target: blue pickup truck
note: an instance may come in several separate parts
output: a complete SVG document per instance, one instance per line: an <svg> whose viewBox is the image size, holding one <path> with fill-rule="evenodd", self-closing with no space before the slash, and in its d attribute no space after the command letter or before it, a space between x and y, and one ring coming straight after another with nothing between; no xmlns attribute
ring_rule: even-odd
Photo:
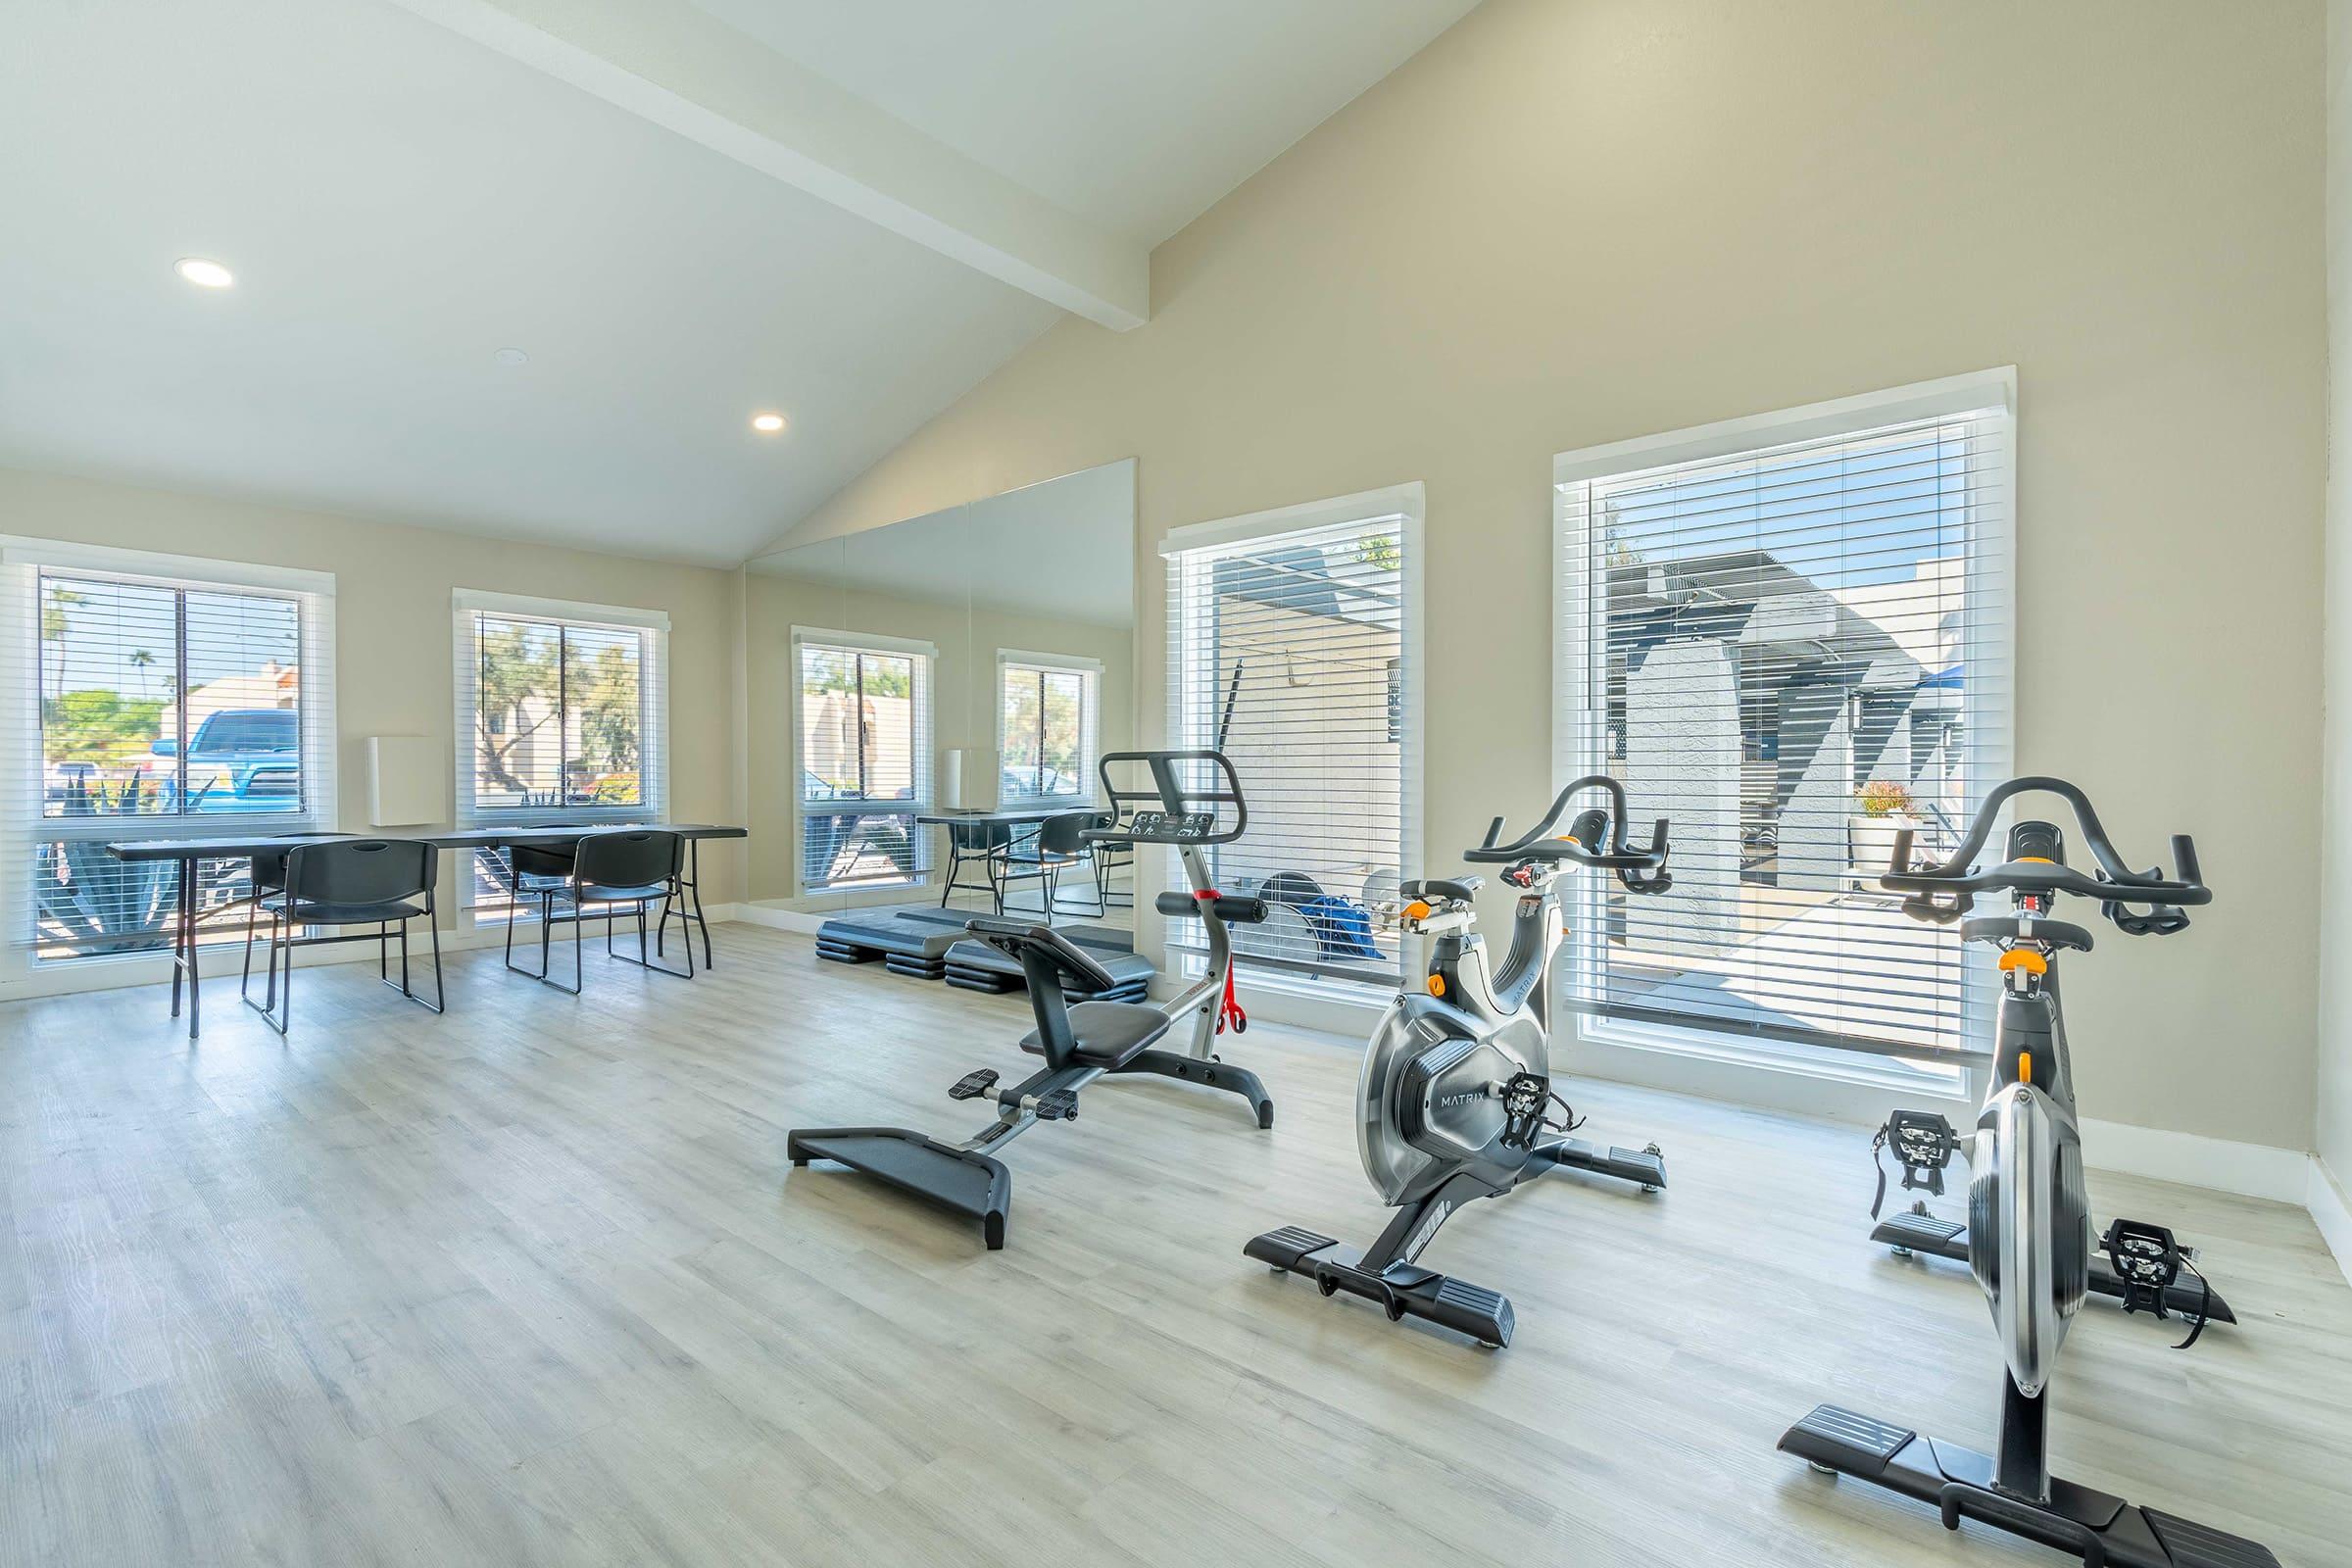
<svg viewBox="0 0 2352 1568"><path fill-rule="evenodd" d="M300 805L298 713L292 709L221 710L205 716L190 739L186 759L187 808L197 812L257 812L296 810ZM154 742L150 775L175 789L179 773L176 739L169 737Z"/></svg>

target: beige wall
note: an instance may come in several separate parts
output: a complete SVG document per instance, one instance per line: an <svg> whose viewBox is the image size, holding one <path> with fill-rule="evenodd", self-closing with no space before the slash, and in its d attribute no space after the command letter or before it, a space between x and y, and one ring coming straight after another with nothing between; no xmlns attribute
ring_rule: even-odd
<svg viewBox="0 0 2352 1568"><path fill-rule="evenodd" d="M664 611L669 614L669 814L682 821L739 820L732 766L734 653L738 619L732 572L516 543L83 479L0 469L0 532L328 572L336 577L336 662L337 788L342 827L364 828L367 817L366 737L421 734L454 745L453 591L458 587ZM743 848L707 845L703 857L706 904L741 897Z"/></svg>
<svg viewBox="0 0 2352 1568"><path fill-rule="evenodd" d="M1133 636L1131 630L971 606L874 594L783 575L747 573L747 652L750 861L750 898L787 902L795 897L794 791L799 776L791 718L797 684L790 635L796 625L919 640L934 644L933 778L940 778L940 755L958 747L993 755L997 744L997 652L1003 649L1092 658L1102 662L1098 720L1104 752L1132 745L1135 736Z"/></svg>
<svg viewBox="0 0 2352 1568"><path fill-rule="evenodd" d="M2019 764L2077 777L2135 854L2194 830L2219 900L2190 932L2158 944L2110 936L2071 975L2082 1092L2095 1117L2305 1150L2313 1139L2324 340L2321 16L2318 3L1892 3L1888 0L1493 0L1156 252L1153 321L1129 335L1065 321L809 518L795 542L904 518L1118 457L1139 456L1140 691L1157 691L1158 538L1168 526L1417 479L1428 485L1428 844L1469 845L1490 814L1537 809L1548 778L1549 471L1556 451L2012 363L2021 377Z"/></svg>
<svg viewBox="0 0 2352 1568"><path fill-rule="evenodd" d="M2317 1151L2340 1185L2352 1186L2352 0L2331 0L2328 11L2326 220L2330 468L2328 486L2326 570L2326 772L2324 796L2323 914L2321 925Z"/></svg>

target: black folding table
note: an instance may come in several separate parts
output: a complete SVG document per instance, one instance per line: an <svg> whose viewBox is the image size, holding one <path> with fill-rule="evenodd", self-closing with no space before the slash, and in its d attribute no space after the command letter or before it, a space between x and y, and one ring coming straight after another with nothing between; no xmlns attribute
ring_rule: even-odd
<svg viewBox="0 0 2352 1568"><path fill-rule="evenodd" d="M197 958L197 865L204 859L241 859L280 855L303 844L354 838L396 837L419 840L450 850L500 850L521 845L562 849L598 832L645 828L677 834L687 841L690 868L679 884L690 907L679 912L703 932L706 968L712 964L710 939L699 898L699 843L706 839L748 838L747 830L738 826L630 822L491 827L373 835L335 833L286 835L221 834L200 837L114 841L105 846L110 854L124 861L173 861L177 863L177 906L174 918L172 1017L180 1015L182 975L186 980L190 1039L198 1036L200 1019L199 973Z"/></svg>

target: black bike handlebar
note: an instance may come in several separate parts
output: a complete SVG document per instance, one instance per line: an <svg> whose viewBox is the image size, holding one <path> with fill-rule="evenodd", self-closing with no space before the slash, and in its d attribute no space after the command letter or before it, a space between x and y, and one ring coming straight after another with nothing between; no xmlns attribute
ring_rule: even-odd
<svg viewBox="0 0 2352 1568"><path fill-rule="evenodd" d="M1913 916L1945 924L1965 914L1978 893L2000 891L2041 895L2070 894L2098 899L2106 915L2129 934L2167 934L2187 924L2180 908L2211 903L2211 891L2203 885L2193 843L2187 834L2172 837L2177 876L2166 880L2159 869L2134 871L2109 840L2090 802L2078 786L2051 776L2026 776L2005 781L1987 794L1957 848L1942 862L1921 868L1910 865L1911 828L1898 830L1883 887L1912 895L1903 906ZM2099 868L2096 876L2036 858L2005 861L1980 871L1971 866L1992 834L2001 808L2018 794L2052 793L2067 803ZM2151 906L2150 915L2130 914L2127 905Z"/></svg>
<svg viewBox="0 0 2352 1568"><path fill-rule="evenodd" d="M1494 818L1481 847L1464 853L1464 860L1476 863L1509 863L1524 860L1568 861L1614 871L1629 890L1662 893L1672 882L1665 869L1668 858L1668 819L1659 817L1647 845L1636 845L1628 836L1629 804L1622 783L1607 775L1594 773L1563 787L1539 824L1511 844L1498 844L1504 828L1504 817ZM1575 795L1592 788L1603 789L1612 804L1595 843L1588 847L1575 837L1555 836L1553 832Z"/></svg>
<svg viewBox="0 0 2352 1568"><path fill-rule="evenodd" d="M1201 845L1222 845L1239 839L1248 826L1249 811L1238 776L1224 753L1212 750L1111 752L1101 757L1098 769L1105 801L1110 805L1114 823L1106 827L1086 829L1080 836L1084 843ZM1216 808L1229 804L1235 808L1232 825L1199 835L1135 832L1131 825L1137 804L1152 803L1173 817L1204 810L1213 824L1220 813ZM1113 777L1112 765L1144 762L1152 781L1151 790L1121 788ZM1214 787L1195 789L1178 778L1178 763L1207 762L1219 776Z"/></svg>

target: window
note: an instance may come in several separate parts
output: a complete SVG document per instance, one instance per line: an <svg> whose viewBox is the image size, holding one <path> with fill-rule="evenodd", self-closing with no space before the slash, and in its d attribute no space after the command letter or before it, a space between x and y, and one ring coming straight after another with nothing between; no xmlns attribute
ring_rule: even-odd
<svg viewBox="0 0 2352 1568"><path fill-rule="evenodd" d="M30 889L10 888L8 906L27 910L35 958L46 961L164 949L176 883L171 862L118 862L102 847L109 839L240 831L294 832L334 824L331 576L25 540L0 543L14 658L0 662L17 712L10 746L24 757L11 805L10 858L26 868ZM227 860L201 867L200 929L217 938L243 931L230 906L245 894L246 864Z"/></svg>
<svg viewBox="0 0 2352 1568"><path fill-rule="evenodd" d="M464 826L510 820L551 821L571 818L604 823L658 820L665 807L666 617L662 612L536 600L461 589L456 595L457 815ZM477 855L466 897L471 906L505 902L496 869Z"/></svg>
<svg viewBox="0 0 2352 1568"><path fill-rule="evenodd" d="M801 876L803 892L913 882L929 873L928 837L914 818L930 807L931 685L935 650L925 643L796 627Z"/></svg>
<svg viewBox="0 0 2352 1568"><path fill-rule="evenodd" d="M1000 801L1006 802L1092 801L1096 794L1098 706L1101 666L1097 662L1054 656L999 651L1000 701L999 710Z"/></svg>
<svg viewBox="0 0 2352 1568"><path fill-rule="evenodd" d="M1245 837L1213 852L1217 884L1229 892L1261 894L1274 907L1267 923L1235 929L1235 946L1256 965L1324 986L1396 985L1402 979L1403 943L1372 922L1372 905L1393 898L1400 877L1413 874L1420 716L1418 605L1421 493L1416 485L1175 531L1168 537L1169 746L1224 750L1235 766L1250 813ZM1177 921L1167 933L1174 948L1198 941L1198 927Z"/></svg>
<svg viewBox="0 0 2352 1568"><path fill-rule="evenodd" d="M1955 1075L1972 1050L1982 1050L1988 997L1961 964L1956 932L1913 922L1879 885L1898 827L1913 827L1917 854L1948 852L1984 791L2006 773L2009 748L2012 381L1998 371L1560 458L1557 466L1560 769L1567 775L1608 770L1624 780L1639 817L1671 819L1673 891L1647 898L1590 881L1570 971L1588 1034L1811 1070Z"/></svg>

